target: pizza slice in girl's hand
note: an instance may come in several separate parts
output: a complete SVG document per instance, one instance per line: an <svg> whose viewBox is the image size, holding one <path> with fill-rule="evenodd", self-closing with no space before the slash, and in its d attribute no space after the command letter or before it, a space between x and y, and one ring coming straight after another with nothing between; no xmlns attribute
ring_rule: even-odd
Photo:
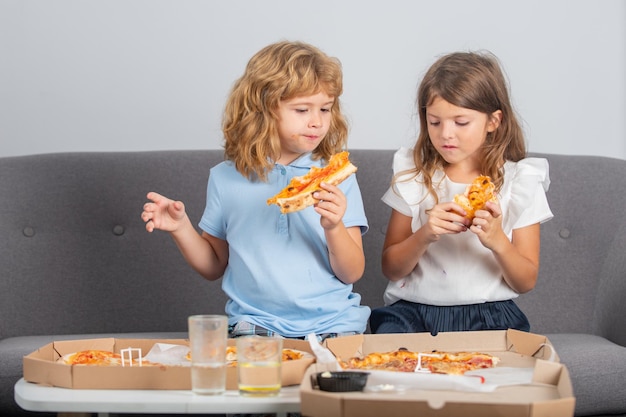
<svg viewBox="0 0 626 417"><path fill-rule="evenodd" d="M467 212L466 216L469 220L473 219L476 211L483 209L488 201L497 202L497 199L495 195L495 187L489 176L480 175L476 178L466 189L464 194L458 194L454 196L454 202L462 207Z"/></svg>
<svg viewBox="0 0 626 417"><path fill-rule="evenodd" d="M307 174L292 178L289 184L284 189L274 196L267 200L267 204L277 204L280 208L282 213L292 213L303 209L316 203L318 200L313 197L314 192L321 190L320 183L323 182L334 185L338 185L352 174L358 170L348 159L349 152L345 151L336 154L331 157L327 165L323 167L312 167Z"/></svg>

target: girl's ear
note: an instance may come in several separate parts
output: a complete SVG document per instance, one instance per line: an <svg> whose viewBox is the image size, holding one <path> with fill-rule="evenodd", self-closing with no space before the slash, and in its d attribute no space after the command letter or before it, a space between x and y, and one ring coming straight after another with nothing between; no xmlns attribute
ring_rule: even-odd
<svg viewBox="0 0 626 417"><path fill-rule="evenodd" d="M499 126L502 120L502 112L501 110L497 110L490 115L487 127L487 132L492 132L496 130Z"/></svg>

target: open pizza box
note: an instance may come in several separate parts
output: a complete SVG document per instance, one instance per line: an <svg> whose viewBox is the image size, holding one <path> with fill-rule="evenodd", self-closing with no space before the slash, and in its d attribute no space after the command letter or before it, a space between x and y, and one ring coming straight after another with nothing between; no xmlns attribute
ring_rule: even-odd
<svg viewBox="0 0 626 417"><path fill-rule="evenodd" d="M374 352L388 352L403 348L419 352L445 351L452 352L480 352L497 356L501 360L493 370L472 371L475 375L452 375L382 371L370 371L366 387L363 392L328 392L320 390L316 382L317 373L332 369L332 362L324 363L320 359L309 367L300 386L302 416L310 417L389 417L414 415L425 416L495 416L546 417L573 416L575 405L572 386L567 369L559 360L550 342L545 336L513 330L497 331L461 332L439 333L436 337L427 333L360 335L329 339L324 344L336 357L346 359Z"/></svg>
<svg viewBox="0 0 626 417"><path fill-rule="evenodd" d="M64 355L79 351L91 349L105 350L120 353L122 349L133 348L132 357L137 359L139 355L135 349L141 349L142 356L147 354L155 345L168 347L175 345L189 347L189 341L185 339L134 339L101 338L94 339L59 341L50 343L25 356L23 360L24 379L30 382L66 388L83 389L142 389L187 390L191 389L191 379L190 366L172 365L150 366L112 366L68 365L57 361ZM315 361L313 354L301 359L282 362L282 386L299 385L306 369ZM305 341L284 339L283 347L311 353L310 344ZM227 368L226 390L237 390L237 370L235 365ZM228 339L228 345L235 345L235 339Z"/></svg>

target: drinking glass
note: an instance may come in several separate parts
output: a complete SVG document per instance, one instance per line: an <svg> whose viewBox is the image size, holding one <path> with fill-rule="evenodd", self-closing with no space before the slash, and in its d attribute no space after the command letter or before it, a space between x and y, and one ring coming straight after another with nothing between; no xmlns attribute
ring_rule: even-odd
<svg viewBox="0 0 626 417"><path fill-rule="evenodd" d="M226 384L226 354L228 321L225 315L193 315L188 318L189 336L191 352L191 381L192 391L197 394L212 395L218 395L224 393Z"/></svg>
<svg viewBox="0 0 626 417"><path fill-rule="evenodd" d="M280 392L281 386L281 372L283 339L278 337L254 336L245 336L237 338L237 352L238 386L240 394L246 396L276 396Z"/></svg>

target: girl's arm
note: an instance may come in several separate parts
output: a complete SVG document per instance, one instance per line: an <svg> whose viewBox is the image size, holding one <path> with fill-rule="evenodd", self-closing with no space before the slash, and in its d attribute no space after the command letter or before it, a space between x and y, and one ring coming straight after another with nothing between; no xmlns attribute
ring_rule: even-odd
<svg viewBox="0 0 626 417"><path fill-rule="evenodd" d="M507 240L501 246L493 250L494 256L503 269L503 278L512 289L518 293L524 293L530 291L535 287L537 279L539 267L540 241L540 226L538 223L522 228L513 230L512 235L512 243Z"/></svg>
<svg viewBox="0 0 626 417"><path fill-rule="evenodd" d="M487 203L488 210L479 211L470 230L476 234L484 246L490 249L503 271L503 278L512 289L520 294L528 292L534 288L538 276L540 252L540 224L536 223L525 227L513 230L511 242L504 233L501 226L501 214L500 207L493 203Z"/></svg>
<svg viewBox="0 0 626 417"><path fill-rule="evenodd" d="M384 241L382 257L382 273L391 281L396 281L408 275L417 265L421 257L431 242L436 240L426 235L422 228L412 234L411 228L412 218L404 215L394 209L391 214Z"/></svg>
<svg viewBox="0 0 626 417"><path fill-rule="evenodd" d="M228 262L228 246L227 242L212 236L204 232L200 236L191 223L185 211L184 204L179 201L175 201L151 191L146 197L151 201L145 204L141 217L146 223L146 229L149 233L156 229L169 232L183 256L193 269L208 280L216 280L222 276Z"/></svg>
<svg viewBox="0 0 626 417"><path fill-rule="evenodd" d="M428 212L428 222L413 233L411 225L413 218L402 214L394 209L391 214L383 247L382 262L383 274L391 281L397 281L411 273L430 244L438 240L442 234L454 234L466 231L468 221L458 213L459 207L453 203L443 203L437 205Z"/></svg>

